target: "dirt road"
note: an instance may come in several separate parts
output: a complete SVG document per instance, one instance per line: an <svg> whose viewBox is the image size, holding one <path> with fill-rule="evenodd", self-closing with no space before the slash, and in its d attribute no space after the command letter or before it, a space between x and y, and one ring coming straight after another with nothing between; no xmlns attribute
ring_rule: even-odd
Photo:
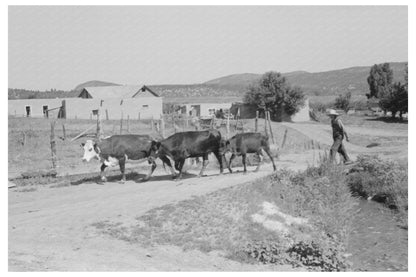
<svg viewBox="0 0 416 277"><path fill-rule="evenodd" d="M186 252L174 247L159 247L151 249L145 249L138 246L110 238L98 233L91 224L107 220L128 226L134 223L134 218L155 207L179 201L231 186L254 180L272 172L271 165L265 164L258 173L249 173L245 175L238 173L218 175L218 169L208 171L206 177L198 178L191 176L180 181L173 181L164 170L159 168L150 182L138 183L132 180L122 184L109 182L104 185L86 183L76 186L56 188L40 187L34 192L19 192L19 188L9 189L9 271L41 270L62 271L109 271L188 270L231 271L242 270L290 270L290 267L261 267L253 265L245 265L225 259L220 253L205 254L197 251ZM307 163L298 163L294 167L293 158L288 155L285 160L278 163L278 167L305 168ZM196 170L189 173L197 173Z"/></svg>

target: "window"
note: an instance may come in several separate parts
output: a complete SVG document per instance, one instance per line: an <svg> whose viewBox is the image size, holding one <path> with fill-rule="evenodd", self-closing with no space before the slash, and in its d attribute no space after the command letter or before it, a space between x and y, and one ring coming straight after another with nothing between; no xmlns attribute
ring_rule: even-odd
<svg viewBox="0 0 416 277"><path fill-rule="evenodd" d="M43 105L43 113L44 117L48 118L48 106L47 105Z"/></svg>
<svg viewBox="0 0 416 277"><path fill-rule="evenodd" d="M149 107L149 105L142 105L143 110L144 109L148 109Z"/></svg>
<svg viewBox="0 0 416 277"><path fill-rule="evenodd" d="M25 106L26 116L26 117L30 117L31 115L31 107L29 106Z"/></svg>

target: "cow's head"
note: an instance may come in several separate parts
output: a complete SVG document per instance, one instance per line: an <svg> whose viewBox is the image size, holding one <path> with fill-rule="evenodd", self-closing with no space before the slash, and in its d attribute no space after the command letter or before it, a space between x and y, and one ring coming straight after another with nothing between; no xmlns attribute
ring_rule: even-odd
<svg viewBox="0 0 416 277"><path fill-rule="evenodd" d="M87 140L86 142L81 144L81 146L84 150L84 154L82 159L84 162L88 162L92 159L95 158L99 160L100 149L99 148L95 142L91 140Z"/></svg>
<svg viewBox="0 0 416 277"><path fill-rule="evenodd" d="M222 139L220 140L219 151L220 155L224 155L228 152L231 151L230 142L229 140Z"/></svg>
<svg viewBox="0 0 416 277"><path fill-rule="evenodd" d="M158 142L153 140L151 143L150 149L148 154L148 158L149 162L152 162L158 157L161 145L161 142Z"/></svg>

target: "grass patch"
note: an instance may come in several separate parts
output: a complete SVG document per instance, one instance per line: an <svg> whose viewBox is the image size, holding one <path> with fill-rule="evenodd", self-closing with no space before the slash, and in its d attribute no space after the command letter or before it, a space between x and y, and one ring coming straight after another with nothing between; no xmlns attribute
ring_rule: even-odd
<svg viewBox="0 0 416 277"><path fill-rule="evenodd" d="M407 228L408 210L408 173L407 164L400 163L393 161L383 160L376 156L369 156L361 155L357 157L357 165L353 168L346 181L353 193L366 198L370 197L374 200L383 203L390 208L397 210L400 219L403 225Z"/></svg>
<svg viewBox="0 0 416 277"><path fill-rule="evenodd" d="M323 166L319 168L311 168L304 173L282 170L256 181L217 191L210 194L153 209L141 216L137 217L137 224L128 230L108 224L100 229L120 239L146 246L167 244L181 247L185 250L196 249L206 252L217 250L225 252L228 258L244 262L279 263L305 266L311 270L334 271L346 270L348 266L343 256L350 228L355 202L350 196L349 188L344 185L342 170L338 167Z"/></svg>

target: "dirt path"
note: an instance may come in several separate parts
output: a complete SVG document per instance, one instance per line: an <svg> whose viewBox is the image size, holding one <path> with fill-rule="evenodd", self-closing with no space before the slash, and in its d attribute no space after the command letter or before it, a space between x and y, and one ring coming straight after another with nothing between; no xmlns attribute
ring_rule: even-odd
<svg viewBox="0 0 416 277"><path fill-rule="evenodd" d="M263 266L242 264L225 259L220 253L212 253L208 255L198 251L184 252L176 247L159 247L152 249L147 249L99 234L91 224L107 220L128 226L134 223L134 218L153 208L182 200L253 180L272 173L271 165L265 164L258 173L249 173L245 175L241 173L218 175L218 170L208 172L206 177L198 178L191 176L180 181L172 181L165 171L159 167L151 181L144 183L137 183L131 180L123 184L109 182L104 185L85 183L78 186L63 187L59 188L39 187L36 191L28 192L19 191L19 188L9 189L9 271L49 270L54 271L117 271L187 270L231 271L292 270L288 266ZM295 169L302 169L306 167L306 162L293 163L297 157L289 155L277 163L279 168L289 167Z"/></svg>
<svg viewBox="0 0 416 277"><path fill-rule="evenodd" d="M289 128L295 129L310 138L328 146L331 146L333 142L331 131L331 126L324 124L296 123L285 123L274 123L277 124L281 124ZM407 130L395 130L373 129L365 128L361 127L349 126L348 129L349 134L355 134L371 136L396 137L407 137L408 135ZM365 147L350 143L344 140L344 144L348 151L359 153L368 153L395 152L397 153L402 152L407 152L407 148L402 145L398 146L386 146L370 148Z"/></svg>

